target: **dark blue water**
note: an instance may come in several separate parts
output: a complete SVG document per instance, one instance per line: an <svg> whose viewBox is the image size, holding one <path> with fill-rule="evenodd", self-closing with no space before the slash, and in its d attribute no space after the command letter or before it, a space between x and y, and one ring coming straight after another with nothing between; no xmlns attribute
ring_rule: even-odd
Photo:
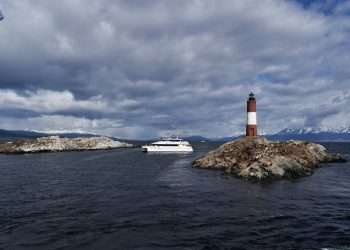
<svg viewBox="0 0 350 250"><path fill-rule="evenodd" d="M321 249L325 248L350 249L350 185L350 164L336 164L318 169L313 176L291 181L280 181L269 183L250 183L218 172L191 168L191 161L218 145L201 144L196 146L196 151L193 155L146 154L137 149L127 149L108 151L57 153L25 155L0 155L0 249ZM350 154L350 144L342 143L331 143L326 145L333 151Z"/></svg>

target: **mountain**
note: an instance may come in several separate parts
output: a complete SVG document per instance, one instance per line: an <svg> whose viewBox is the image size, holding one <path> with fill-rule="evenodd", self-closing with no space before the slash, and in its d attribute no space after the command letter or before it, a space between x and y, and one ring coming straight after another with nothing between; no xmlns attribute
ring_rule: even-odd
<svg viewBox="0 0 350 250"><path fill-rule="evenodd" d="M33 139L41 137L44 137L48 136L57 135L61 137L71 138L82 137L89 137L96 136L95 134L83 133L66 132L64 133L53 132L45 133L43 132L29 131L13 130L15 131L9 130L0 129L0 140L5 141L3 140Z"/></svg>
<svg viewBox="0 0 350 250"><path fill-rule="evenodd" d="M309 127L292 129L290 128L286 128L275 134L263 135L271 140L279 140L283 141L288 140L296 140L319 141L350 141L350 126L336 129L322 128L313 128ZM14 140L23 139L31 139L48 136L57 135L61 137L71 138L82 137L95 137L100 135L85 133L79 133L66 131L66 132L53 131L51 132L29 131L16 131L0 129L0 141ZM216 138L209 138L198 135L191 136L183 137L183 139L194 142L206 141L215 142L225 142L234 140L244 136L245 135L228 137ZM135 140L124 140L122 141L128 141L137 144ZM120 138L112 138L117 140L121 140ZM139 142L140 146L144 141Z"/></svg>
<svg viewBox="0 0 350 250"><path fill-rule="evenodd" d="M196 135L192 136L183 137L184 140L195 142L205 141L209 141L210 139L207 138L202 136Z"/></svg>
<svg viewBox="0 0 350 250"><path fill-rule="evenodd" d="M271 135L267 135L266 137L273 140L288 140L292 139L297 140L322 141L350 141L350 127L345 127L336 129L324 128L317 128L308 127L304 128L298 128L294 129L288 128L282 130L276 134Z"/></svg>
<svg viewBox="0 0 350 250"><path fill-rule="evenodd" d="M314 127L296 128L293 129L289 128L284 129L279 132L275 134L269 134L264 136L271 140L278 140L282 141L291 140L295 140L318 141L350 141L350 126L348 127L344 127L335 129ZM199 141L224 142L231 141L245 136L243 135L237 136L218 138L207 138L200 136L187 137L184 139L191 141Z"/></svg>
<svg viewBox="0 0 350 250"><path fill-rule="evenodd" d="M45 136L45 135L46 134L37 132L29 131L16 131L6 130L0 129L0 138L3 139L10 139L14 138L18 139L27 138L36 138L40 137Z"/></svg>
<svg viewBox="0 0 350 250"><path fill-rule="evenodd" d="M309 134L328 133L346 134L350 133L350 125L349 127L345 127L333 129L324 127L312 127L298 128L290 129L292 128L287 128L280 131L279 133L284 134Z"/></svg>

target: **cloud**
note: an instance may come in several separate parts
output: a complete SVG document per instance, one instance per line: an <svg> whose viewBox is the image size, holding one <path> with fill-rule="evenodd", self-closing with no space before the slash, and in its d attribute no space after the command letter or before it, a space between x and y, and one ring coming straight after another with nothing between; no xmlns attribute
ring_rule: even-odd
<svg viewBox="0 0 350 250"><path fill-rule="evenodd" d="M151 1L130 1L92 0L88 3L80 0L63 0L59 2L42 0L3 0L2 9L6 18L0 24L0 120L34 119L31 128L56 129L55 123L40 122L43 116L58 116L85 122L102 121L95 126L86 126L81 122L76 126L67 122L64 129L85 129L145 138L166 133L195 134L216 137L242 133L244 129L246 97L251 90L255 91L258 99L259 125L263 132L275 132L289 126L333 126L331 117L342 113L349 101L331 102L336 98L342 98L343 93L350 90L349 49L350 28L347 2L318 4L305 7L296 1L262 0L231 1L225 0L211 1L207 0ZM343 124L350 124L350 119L343 115ZM325 14L327 8L333 11Z"/></svg>
<svg viewBox="0 0 350 250"><path fill-rule="evenodd" d="M122 124L120 121L107 119L92 119L81 117L77 117L66 115L39 115L41 116L27 118L23 124L23 118L5 117L2 120L2 128L12 130L26 130L51 133L64 132L89 133L94 133L107 136L117 136L121 138L131 138L144 137L145 135L143 129ZM155 131L149 131L148 136L154 136L156 135Z"/></svg>
<svg viewBox="0 0 350 250"><path fill-rule="evenodd" d="M61 91L63 92L56 91L44 90L40 89L34 92L30 91L25 91L22 95L12 90L0 90L0 109L20 109L34 111L40 113L51 113L63 111L74 111L79 110L98 111L102 112L107 111L108 104L101 100L101 96L96 96L92 97L87 100L76 100L74 96L71 92L67 91Z"/></svg>

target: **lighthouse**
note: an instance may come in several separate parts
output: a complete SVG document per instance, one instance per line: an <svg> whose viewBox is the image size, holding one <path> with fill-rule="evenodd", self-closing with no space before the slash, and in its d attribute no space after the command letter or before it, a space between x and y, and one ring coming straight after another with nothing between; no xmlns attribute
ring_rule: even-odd
<svg viewBox="0 0 350 250"><path fill-rule="evenodd" d="M254 137L258 135L257 130L257 123L256 106L256 102L255 95L251 92L247 101L247 116L246 135L248 137Z"/></svg>

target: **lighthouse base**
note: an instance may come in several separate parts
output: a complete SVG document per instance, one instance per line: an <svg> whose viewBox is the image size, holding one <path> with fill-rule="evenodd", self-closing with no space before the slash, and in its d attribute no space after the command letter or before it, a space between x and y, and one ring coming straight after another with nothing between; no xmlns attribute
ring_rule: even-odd
<svg viewBox="0 0 350 250"><path fill-rule="evenodd" d="M246 128L246 136L249 137L254 137L258 136L257 131L257 125L247 125Z"/></svg>

